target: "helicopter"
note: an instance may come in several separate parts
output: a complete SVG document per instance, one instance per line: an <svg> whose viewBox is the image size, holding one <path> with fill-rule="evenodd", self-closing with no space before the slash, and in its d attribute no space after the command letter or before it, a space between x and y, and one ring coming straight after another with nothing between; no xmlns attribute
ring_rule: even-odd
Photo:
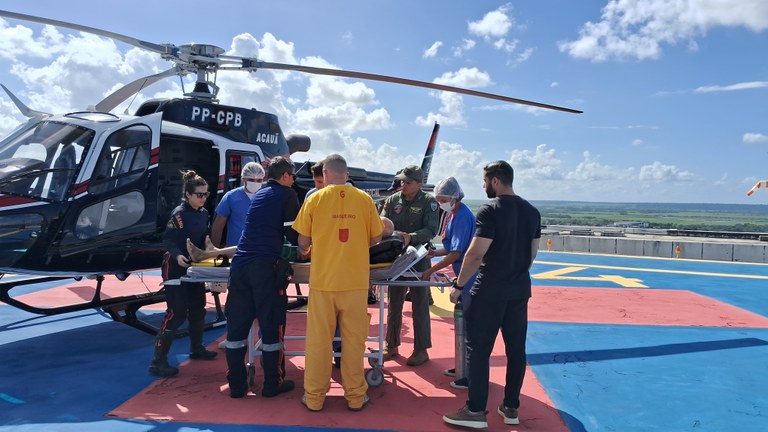
<svg viewBox="0 0 768 432"><path fill-rule="evenodd" d="M55 26L114 39L151 52L172 63L170 69L129 82L86 110L53 115L29 108L6 87L2 87L27 120L0 141L0 272L33 276L41 280L89 276L99 280L93 299L79 304L42 309L27 304L11 296L9 291L29 281L0 283L0 300L28 311L48 315L86 309L130 306L133 314L141 305L164 300L162 291L102 299L99 291L105 275L114 275L121 281L134 272L157 268L164 251L162 237L169 214L177 204L182 185L179 170L192 169L208 181L217 196L206 204L211 215L222 194L240 186L240 170L248 161L265 165L273 158L310 150L310 136L284 134L276 115L255 109L219 104L216 77L218 72L269 69L377 81L456 93L571 113L579 110L429 82L363 72L270 62L254 58L226 55L223 48L206 44L159 44L100 29L47 18L0 10L0 17ZM194 87L182 97L146 100L132 115L112 113L117 106L150 85L164 79L195 75ZM387 194L395 174L381 173L350 167L350 181L379 199ZM296 163L298 196L313 186L309 163ZM436 123L422 165L428 173L439 127Z"/></svg>

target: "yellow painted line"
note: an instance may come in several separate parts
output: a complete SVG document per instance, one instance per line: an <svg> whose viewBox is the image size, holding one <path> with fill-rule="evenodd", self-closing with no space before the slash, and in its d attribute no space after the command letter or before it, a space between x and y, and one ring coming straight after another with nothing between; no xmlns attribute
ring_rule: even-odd
<svg viewBox="0 0 768 432"><path fill-rule="evenodd" d="M694 262L703 263L711 263L732 265L739 266L768 266L768 263L754 262L730 261L711 260L688 258L667 257L628 255L602 253L598 253L567 251L556 251L552 250L548 251L541 250L541 252L552 254L563 255L599 256L610 257L617 257L617 256L633 258L634 259L653 260Z"/></svg>
<svg viewBox="0 0 768 432"><path fill-rule="evenodd" d="M617 275L603 275L588 277L590 276L570 276L570 274L587 269L587 266L580 266L576 267L566 267L533 275L531 276L536 279L563 280L602 282L611 282L623 287L632 288L647 288L647 286L642 284L642 280L635 278L628 278Z"/></svg>
<svg viewBox="0 0 768 432"><path fill-rule="evenodd" d="M764 280L768 280L768 275L756 275L736 274L722 273L704 272L692 271L676 270L658 269L635 267L612 266L606 265L589 265L573 263L542 261L537 261L534 262L537 264L567 266L573 266L585 268L594 268L614 270L619 270L656 273L669 274L695 275L700 276L738 278Z"/></svg>

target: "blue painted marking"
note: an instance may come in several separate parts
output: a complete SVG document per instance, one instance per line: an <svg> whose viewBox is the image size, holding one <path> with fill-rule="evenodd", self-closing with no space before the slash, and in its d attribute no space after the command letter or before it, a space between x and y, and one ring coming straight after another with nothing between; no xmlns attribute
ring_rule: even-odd
<svg viewBox="0 0 768 432"><path fill-rule="evenodd" d="M23 404L26 403L22 400L13 397L9 395L4 393L0 393L0 400L13 404Z"/></svg>

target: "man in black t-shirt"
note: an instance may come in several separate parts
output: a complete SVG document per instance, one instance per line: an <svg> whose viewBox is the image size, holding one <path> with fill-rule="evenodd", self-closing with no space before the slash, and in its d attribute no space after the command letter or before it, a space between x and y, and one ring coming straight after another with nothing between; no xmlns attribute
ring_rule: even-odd
<svg viewBox="0 0 768 432"><path fill-rule="evenodd" d="M479 268L479 274L471 290L471 305L463 311L467 325L469 356L469 399L459 411L442 416L445 422L454 425L475 428L487 428L486 411L489 383L489 361L494 342L501 328L507 359L507 367L504 399L497 409L506 424L519 424L518 410L520 403L519 398L526 367L527 306L531 293L531 280L529 270L537 253L541 234L540 215L537 209L512 191L513 169L506 161L496 161L484 166L484 188L491 201L478 209L476 233L466 253L460 273L451 291L451 299L454 303L459 299L462 287Z"/></svg>

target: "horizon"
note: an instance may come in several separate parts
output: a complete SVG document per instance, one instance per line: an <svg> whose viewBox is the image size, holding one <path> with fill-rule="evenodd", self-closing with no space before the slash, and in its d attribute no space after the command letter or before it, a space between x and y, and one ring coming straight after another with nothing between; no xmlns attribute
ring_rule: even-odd
<svg viewBox="0 0 768 432"><path fill-rule="evenodd" d="M612 205L633 204L652 205L656 204L661 205L687 205L691 206L695 205L710 206L737 206L764 207L768 210L768 204L736 203L716 203L694 202L662 202L658 201L654 202L642 202L638 201L632 202L626 201L587 201L567 200L555 199L551 200L535 199L530 199L524 196L520 196L531 203L543 202L541 203L552 203L556 202L561 203L590 204L603 204ZM486 202L490 200L489 198L465 198L461 202Z"/></svg>
<svg viewBox="0 0 768 432"><path fill-rule="evenodd" d="M768 106L766 102L768 53L768 1L742 0L736 8L731 1L648 0L643 2L600 0L540 2L464 2L451 8L436 0L412 3L401 0L369 4L340 0L335 10L314 2L294 4L233 1L216 10L216 19L207 25L190 25L181 12L204 4L186 1L112 3L95 14L91 3L8 0L2 6L11 11L89 26L157 43L198 43L218 45L230 55L257 57L262 60L382 74L455 86L582 110L584 114L571 114L400 85L272 70L220 73L217 82L221 104L249 107L276 114L285 133L307 134L313 139L310 152L293 154L294 161L317 160L332 152L343 154L351 166L392 173L409 164L420 164L435 120L441 125L432 165L432 179L455 176L471 199L482 199L481 167L490 160L507 160L516 171L516 193L543 200L572 199L587 202L640 202L760 204L765 190L748 197L745 193L759 181L768 179ZM168 69L170 64L153 54L118 41L65 29L0 17L0 81L33 110L56 113L78 111L95 104L123 84ZM132 111L149 98L182 97L179 78L158 81L112 111ZM4 135L25 119L5 94L0 92L0 134Z"/></svg>

